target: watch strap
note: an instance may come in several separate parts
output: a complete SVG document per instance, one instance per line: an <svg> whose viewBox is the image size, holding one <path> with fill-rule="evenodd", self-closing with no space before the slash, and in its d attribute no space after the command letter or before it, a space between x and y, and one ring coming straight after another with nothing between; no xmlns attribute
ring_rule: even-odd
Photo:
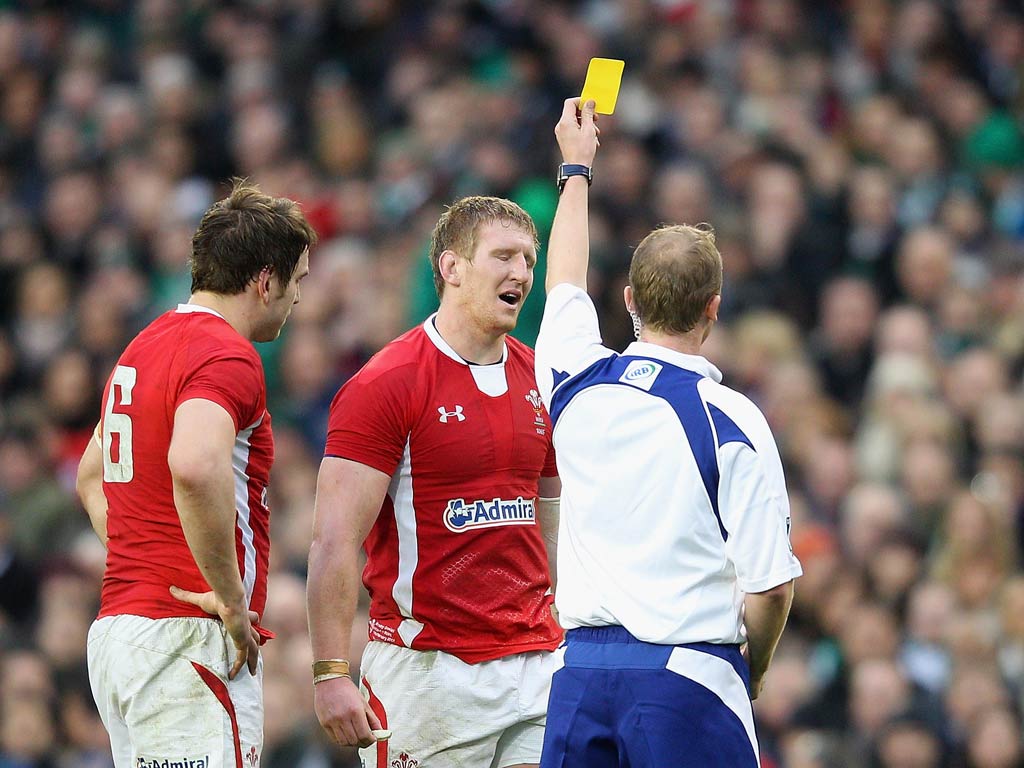
<svg viewBox="0 0 1024 768"><path fill-rule="evenodd" d="M583 164L563 163L559 165L557 181L558 190L561 192L569 178L573 176L584 176L587 178L588 186L592 183L592 171L591 167Z"/></svg>

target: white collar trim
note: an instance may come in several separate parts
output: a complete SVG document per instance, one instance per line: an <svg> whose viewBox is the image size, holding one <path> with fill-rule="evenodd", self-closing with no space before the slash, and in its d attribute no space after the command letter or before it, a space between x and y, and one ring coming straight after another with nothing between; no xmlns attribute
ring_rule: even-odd
<svg viewBox="0 0 1024 768"><path fill-rule="evenodd" d="M210 308L193 304L183 303L177 305L176 313L206 313L211 314L219 318L226 320L220 313Z"/></svg>
<svg viewBox="0 0 1024 768"><path fill-rule="evenodd" d="M472 367L490 367L487 365L481 365L467 361L456 352L443 338L437 329L434 322L437 313L433 313L423 322L423 327L428 337L437 348L445 355L458 363ZM506 362L508 355L508 350L507 343L503 343L503 349L501 362L494 365L502 365Z"/></svg>
<svg viewBox="0 0 1024 768"><path fill-rule="evenodd" d="M693 371L720 383L723 377L719 369L702 356L682 353L660 345L643 342L634 342L627 347L623 354L632 356L651 357L665 361L678 367Z"/></svg>

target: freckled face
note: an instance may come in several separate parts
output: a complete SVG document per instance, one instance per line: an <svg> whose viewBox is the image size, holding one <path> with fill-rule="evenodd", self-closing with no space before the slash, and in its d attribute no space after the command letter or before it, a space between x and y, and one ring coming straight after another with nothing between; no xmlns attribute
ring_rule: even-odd
<svg viewBox="0 0 1024 768"><path fill-rule="evenodd" d="M520 228L495 221L480 225L477 231L476 248L472 259L459 259L458 269L462 279L454 297L469 320L484 330L498 335L510 332L514 329L524 301L532 288L536 255L533 236ZM451 285L445 291L453 290Z"/></svg>

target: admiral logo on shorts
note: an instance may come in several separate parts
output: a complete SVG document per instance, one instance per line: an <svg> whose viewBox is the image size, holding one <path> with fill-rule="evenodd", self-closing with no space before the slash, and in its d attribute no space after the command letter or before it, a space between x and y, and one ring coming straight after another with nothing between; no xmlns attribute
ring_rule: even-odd
<svg viewBox="0 0 1024 768"><path fill-rule="evenodd" d="M444 512L444 524L451 531L457 533L484 528L512 525L533 525L535 521L534 500L519 496L512 500L496 498L489 501L481 500L467 502L463 499L450 500Z"/></svg>
<svg viewBox="0 0 1024 768"><path fill-rule="evenodd" d="M137 757L135 768L209 768L210 763L208 754L202 757L194 758L183 757L181 758L148 758L141 756Z"/></svg>

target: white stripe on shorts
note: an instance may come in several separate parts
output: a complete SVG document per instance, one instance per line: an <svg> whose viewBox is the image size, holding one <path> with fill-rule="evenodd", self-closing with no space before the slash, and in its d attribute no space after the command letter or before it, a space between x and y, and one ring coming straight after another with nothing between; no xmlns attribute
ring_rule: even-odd
<svg viewBox="0 0 1024 768"><path fill-rule="evenodd" d="M746 731L759 766L760 766L759 751L754 726L752 708L747 688L742 679L730 663L714 655L683 647L675 647L666 665L666 669L692 680L717 695L722 702L740 719Z"/></svg>

